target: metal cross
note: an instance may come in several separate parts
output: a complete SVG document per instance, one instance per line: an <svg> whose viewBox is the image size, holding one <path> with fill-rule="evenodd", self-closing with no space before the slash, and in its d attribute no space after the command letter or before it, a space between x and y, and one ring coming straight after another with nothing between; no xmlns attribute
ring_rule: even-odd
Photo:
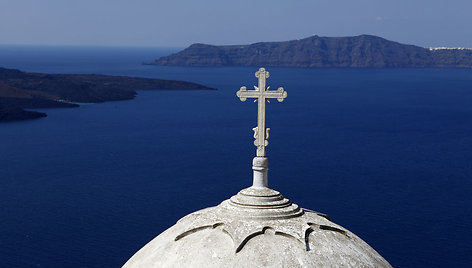
<svg viewBox="0 0 472 268"><path fill-rule="evenodd" d="M254 86L254 90L247 90L245 86L241 87L237 94L241 101L246 101L247 98L255 98L254 102L258 102L258 123L257 127L253 128L255 141L254 142L255 146L257 146L257 156L265 157L265 148L268 144L268 141L270 128L265 128L265 110L266 100L268 103L270 98L276 99L281 103L287 96L287 92L281 87L274 91L269 91L269 87L266 88L266 79L269 78L269 73L264 68L260 68L255 74L258 79L258 87Z"/></svg>

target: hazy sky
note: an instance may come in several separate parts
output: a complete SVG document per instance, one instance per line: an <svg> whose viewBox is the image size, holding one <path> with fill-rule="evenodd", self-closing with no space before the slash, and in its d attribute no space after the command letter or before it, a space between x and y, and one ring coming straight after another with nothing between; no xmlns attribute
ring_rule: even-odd
<svg viewBox="0 0 472 268"><path fill-rule="evenodd" d="M263 41L278 41L302 38L316 34L322 36L349 36L363 34L373 34L395 41L423 46L453 46L472 47L472 0L305 0L231 0L90 0L0 0L0 44L69 45L158 46L175 46L184 47L194 43L225 44L245 44Z"/></svg>

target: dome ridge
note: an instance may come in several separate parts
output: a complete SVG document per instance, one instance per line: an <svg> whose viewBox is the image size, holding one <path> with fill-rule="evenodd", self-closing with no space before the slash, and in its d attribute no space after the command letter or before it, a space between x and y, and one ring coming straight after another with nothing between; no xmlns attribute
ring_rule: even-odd
<svg viewBox="0 0 472 268"><path fill-rule="evenodd" d="M287 237L298 241L299 246L308 251L310 250L309 242L309 236L314 230L336 232L350 238L349 232L340 226L335 224L325 215L311 210L299 208L297 205L291 203L288 199L284 198L294 210L284 210L277 206L273 208L269 206L234 205L232 199L240 195L252 187L242 190L235 196L228 200L223 201L220 205L204 209L190 214L181 219L178 223L182 223L186 225L184 229L174 238L175 242L205 229L214 229L219 230L230 237L233 242L234 252L238 253L246 244L251 239L266 232ZM254 210L252 217L248 216L247 206ZM267 210L276 210L269 215L263 212ZM278 192L271 189L265 189L266 192ZM259 217L253 216L259 212Z"/></svg>

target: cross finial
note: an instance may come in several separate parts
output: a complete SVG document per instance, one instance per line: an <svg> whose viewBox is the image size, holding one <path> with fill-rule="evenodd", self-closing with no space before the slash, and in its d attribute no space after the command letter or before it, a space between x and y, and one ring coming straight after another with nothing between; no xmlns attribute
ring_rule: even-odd
<svg viewBox="0 0 472 268"><path fill-rule="evenodd" d="M241 101L245 101L249 98L255 98L254 102L258 102L258 123L257 127L253 128L254 132L254 137L255 139L254 144L257 148L257 157L265 157L265 148L268 144L269 133L270 129L265 127L265 109L266 101L270 103L269 99L277 99L280 103L287 97L287 93L281 86L276 90L270 92L269 87L266 87L266 79L269 78L269 73L264 68L260 68L255 74L258 79L258 86L254 86L254 90L248 90L245 86L241 87L237 94Z"/></svg>

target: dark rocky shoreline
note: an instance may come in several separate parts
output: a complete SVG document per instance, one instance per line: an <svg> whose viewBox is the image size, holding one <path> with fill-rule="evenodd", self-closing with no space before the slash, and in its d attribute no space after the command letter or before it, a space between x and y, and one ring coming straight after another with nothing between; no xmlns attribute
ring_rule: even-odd
<svg viewBox="0 0 472 268"><path fill-rule="evenodd" d="M170 80L139 78L135 77L113 76L90 74L91 75L29 73L18 70L2 68L0 66L0 122L24 120L41 118L47 116L45 113L25 110L23 109L46 108L69 108L78 107L77 103L98 103L108 101L134 99L137 94L136 89L143 90L172 89L207 90L213 89L202 85L190 82Z"/></svg>

